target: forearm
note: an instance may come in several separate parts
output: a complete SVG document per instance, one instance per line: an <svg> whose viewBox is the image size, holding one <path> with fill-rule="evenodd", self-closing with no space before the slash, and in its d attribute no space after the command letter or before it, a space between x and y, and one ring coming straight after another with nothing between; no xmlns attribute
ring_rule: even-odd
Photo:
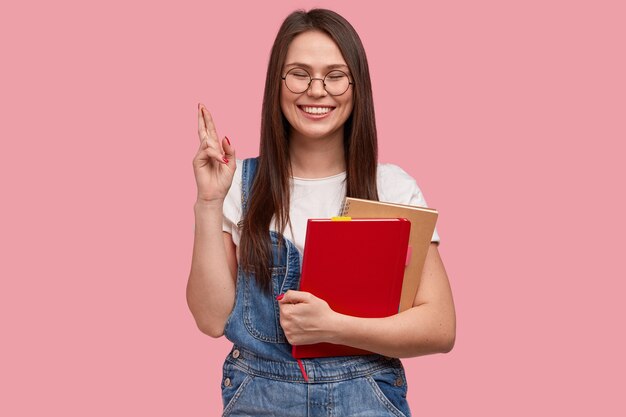
<svg viewBox="0 0 626 417"><path fill-rule="evenodd" d="M195 232L191 268L186 291L188 305L201 331L214 337L219 337L223 332L224 324L233 307L235 295L234 271L229 268L222 230L222 204L211 205L197 202L194 207L195 219Z"/></svg>
<svg viewBox="0 0 626 417"><path fill-rule="evenodd" d="M390 317L382 318L362 318L338 314L331 323L332 343L343 344L367 350L391 357L412 357L435 353L442 353L449 352L454 345L455 333L455 315L453 310L446 311L431 304L422 304Z"/></svg>

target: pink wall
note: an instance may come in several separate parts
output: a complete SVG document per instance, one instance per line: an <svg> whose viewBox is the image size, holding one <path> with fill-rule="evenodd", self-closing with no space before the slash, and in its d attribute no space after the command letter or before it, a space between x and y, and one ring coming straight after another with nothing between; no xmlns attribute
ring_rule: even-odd
<svg viewBox="0 0 626 417"><path fill-rule="evenodd" d="M219 415L221 364L229 347L226 339L214 340L198 332L185 303L185 287L192 253L195 188L191 160L197 148L196 103L201 100L212 110L220 134L228 134L241 157L254 156L258 145L260 102L270 45L282 19L296 7L326 6L341 12L359 30L369 56L373 80L382 161L398 163L416 177L430 205L440 210L441 250L453 287L458 317L457 347L450 354L404 360L409 376L409 399L415 416L625 415L623 384L625 369L622 295L625 291L623 142L626 138L625 3L617 1L518 1L364 2L360 1L176 2L176 6L145 1L121 2L40 1L3 6L0 16L0 138L0 177L2 194L0 288L2 416Z"/></svg>

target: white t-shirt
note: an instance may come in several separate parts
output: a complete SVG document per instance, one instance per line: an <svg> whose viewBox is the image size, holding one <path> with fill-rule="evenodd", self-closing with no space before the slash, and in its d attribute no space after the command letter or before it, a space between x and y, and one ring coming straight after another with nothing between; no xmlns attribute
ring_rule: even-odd
<svg viewBox="0 0 626 417"><path fill-rule="evenodd" d="M291 200L290 205L290 218L293 230L288 225L283 235L288 239L303 253L307 222L308 218L329 218L340 214L345 195L345 184L346 172L332 176L315 179L292 178ZM398 166L391 164L378 164L377 175L377 185L379 200L385 202L427 207L424 197L415 180L407 173ZM241 201L242 161L237 159L237 166L231 187L225 199L223 209L223 231L230 233L234 243L238 248L241 234L237 224L241 219L242 213ZM440 242L436 228L432 238L432 242ZM276 230L274 220L269 229Z"/></svg>

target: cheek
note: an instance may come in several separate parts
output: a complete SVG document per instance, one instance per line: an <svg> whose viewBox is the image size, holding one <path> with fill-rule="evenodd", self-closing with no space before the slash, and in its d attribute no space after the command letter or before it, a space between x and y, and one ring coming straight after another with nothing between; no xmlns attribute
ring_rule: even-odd
<svg viewBox="0 0 626 417"><path fill-rule="evenodd" d="M354 93L350 90L347 92L342 96L341 97L340 95L342 104L351 112L353 108L354 102Z"/></svg>
<svg viewBox="0 0 626 417"><path fill-rule="evenodd" d="M344 102L345 113L345 117L346 119L352 114L353 110L353 103L354 105L352 98L349 99Z"/></svg>
<svg viewBox="0 0 626 417"><path fill-rule="evenodd" d="M289 119L291 114L293 111L292 100L290 100L288 96L281 90L280 100L280 104L281 110L283 115Z"/></svg>

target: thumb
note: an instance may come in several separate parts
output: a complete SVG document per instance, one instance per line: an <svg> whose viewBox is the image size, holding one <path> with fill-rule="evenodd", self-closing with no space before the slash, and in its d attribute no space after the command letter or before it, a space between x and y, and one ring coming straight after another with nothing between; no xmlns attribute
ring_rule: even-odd
<svg viewBox="0 0 626 417"><path fill-rule="evenodd" d="M226 156L230 159L235 156L235 151L228 137L225 136L222 140L222 147Z"/></svg>
<svg viewBox="0 0 626 417"><path fill-rule="evenodd" d="M311 294L307 292L292 290L288 290L287 292L278 296L277 299L281 304L288 303L295 304L309 301Z"/></svg>
<svg viewBox="0 0 626 417"><path fill-rule="evenodd" d="M235 164L236 157L234 148L233 147L228 137L225 136L222 140L222 148L224 151L225 158L229 161L229 165L231 164Z"/></svg>
<svg viewBox="0 0 626 417"><path fill-rule="evenodd" d="M222 149L224 149L224 156L227 160L228 158L229 165L233 164L234 165L237 158L235 154L235 148L231 145L230 141L227 136L224 136L224 139L222 139Z"/></svg>

